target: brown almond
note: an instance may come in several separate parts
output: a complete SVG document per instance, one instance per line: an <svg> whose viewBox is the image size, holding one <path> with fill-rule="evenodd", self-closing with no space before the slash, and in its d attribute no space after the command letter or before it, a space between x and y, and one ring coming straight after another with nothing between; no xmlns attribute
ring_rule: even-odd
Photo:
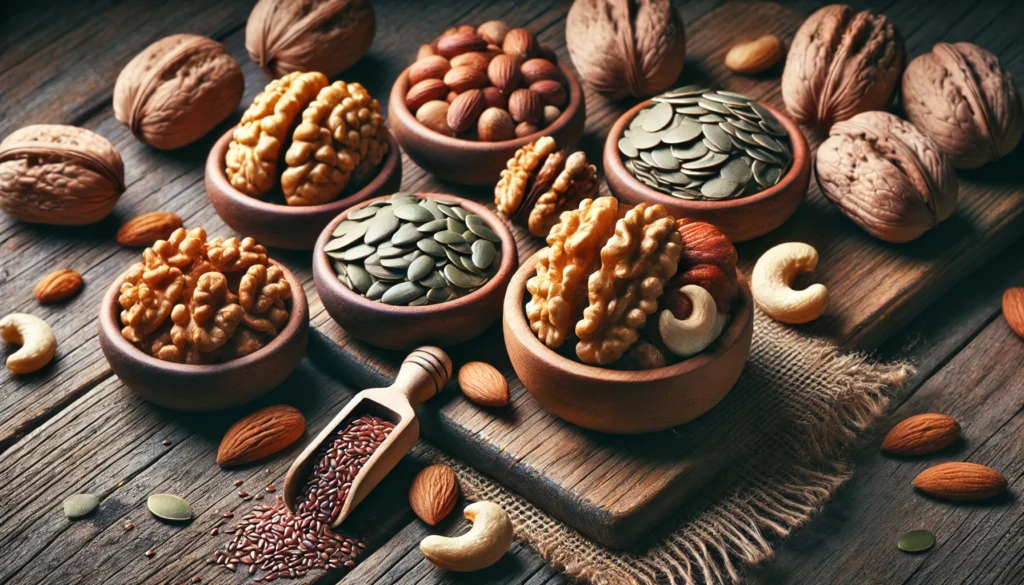
<svg viewBox="0 0 1024 585"><path fill-rule="evenodd" d="M483 109L483 95L480 89L472 89L463 93L459 94L451 104L448 112L447 119L448 125L457 133L467 130L474 125Z"/></svg>
<svg viewBox="0 0 1024 585"><path fill-rule="evenodd" d="M450 104L452 103L459 94L457 92L453 91L449 91L447 95L446 96L445 101Z"/></svg>
<svg viewBox="0 0 1024 585"><path fill-rule="evenodd" d="M502 44L503 52L515 58L521 62L526 60L532 57L536 49L535 39L531 33L523 28L515 28L508 31Z"/></svg>
<svg viewBox="0 0 1024 585"><path fill-rule="evenodd" d="M1017 286L1007 289L1004 293L1002 299L1002 313L1004 318L1011 329L1020 337L1024 339L1024 287Z"/></svg>
<svg viewBox="0 0 1024 585"><path fill-rule="evenodd" d="M735 72L743 74L755 74L767 70L777 63L784 56L784 44L777 35L765 35L755 40L737 44L730 49L726 55L724 62L727 68Z"/></svg>
<svg viewBox="0 0 1024 585"><path fill-rule="evenodd" d="M455 506L459 497L460 491L458 479L453 469L445 465L437 464L425 468L414 478L409 491L409 500L410 506L416 515L430 526L435 526L451 513Z"/></svg>
<svg viewBox="0 0 1024 585"><path fill-rule="evenodd" d="M303 414L293 407L285 405L273 405L259 410L244 417L232 425L225 434L220 444L217 455L217 464L223 467L238 466L264 458L279 452L299 439L304 433L306 424Z"/></svg>
<svg viewBox="0 0 1024 585"><path fill-rule="evenodd" d="M513 139L515 136L514 130L515 124L508 112L503 109L495 107L491 107L484 110L480 116L478 122L478 135L481 140L487 142L496 142Z"/></svg>
<svg viewBox="0 0 1024 585"><path fill-rule="evenodd" d="M494 87L489 87L482 89L485 104L485 108L495 107L507 110L507 98L503 95L501 91Z"/></svg>
<svg viewBox="0 0 1024 585"><path fill-rule="evenodd" d="M951 462L937 465L923 471L913 481L913 486L926 494L939 499L962 501L977 501L993 497L1002 493L1007 488L1007 481L1001 473L987 466L965 462Z"/></svg>
<svg viewBox="0 0 1024 585"><path fill-rule="evenodd" d="M413 112L418 111L419 107L430 100L443 99L449 90L442 79L426 79L416 84L411 87L406 96L406 104L409 110Z"/></svg>
<svg viewBox="0 0 1024 585"><path fill-rule="evenodd" d="M68 269L60 269L44 276L34 289L34 296L40 304L49 304L59 302L76 294L83 287L83 279L78 272Z"/></svg>
<svg viewBox="0 0 1024 585"><path fill-rule="evenodd" d="M482 406L490 407L507 406L510 399L507 381L503 375L493 366L484 362L475 361L467 363L459 369L458 380L461 390L471 401Z"/></svg>
<svg viewBox="0 0 1024 585"><path fill-rule="evenodd" d="M486 71L487 67L493 56L485 52L474 51L465 53L452 58L451 63L452 67L470 67L482 71Z"/></svg>
<svg viewBox="0 0 1024 585"><path fill-rule="evenodd" d="M562 113L560 109L552 105L545 105L543 109L542 120L543 127L548 127L558 119Z"/></svg>
<svg viewBox="0 0 1024 585"><path fill-rule="evenodd" d="M437 54L449 58L471 51L480 51L486 49L488 43L474 31L474 29L457 31L441 37L437 42L436 49Z"/></svg>
<svg viewBox="0 0 1024 585"><path fill-rule="evenodd" d="M428 44L422 44L418 50L416 60L421 60L430 56L436 55L435 49L432 45Z"/></svg>
<svg viewBox="0 0 1024 585"><path fill-rule="evenodd" d="M490 44L501 46L504 41L506 35L510 27L502 21L498 20L493 20L484 23L479 26L475 32Z"/></svg>
<svg viewBox="0 0 1024 585"><path fill-rule="evenodd" d="M541 120L543 113L543 105L538 95L528 89L517 89L509 95L509 104L508 109L513 119L517 122L528 122L535 124Z"/></svg>
<svg viewBox="0 0 1024 585"><path fill-rule="evenodd" d="M444 75L444 82L450 90L460 94L472 89L481 89L487 85L487 76L485 72L479 69L467 66L462 66L458 67L454 67Z"/></svg>
<svg viewBox="0 0 1024 585"><path fill-rule="evenodd" d="M565 104L567 100L567 93L564 85L558 81L548 79L544 79L535 82L529 85L529 89L538 95L544 104L562 108Z"/></svg>
<svg viewBox="0 0 1024 585"><path fill-rule="evenodd" d="M487 68L487 76L492 86L496 88L501 92L506 95L518 87L520 73L517 67L515 58L508 55L502 54L493 58Z"/></svg>
<svg viewBox="0 0 1024 585"><path fill-rule="evenodd" d="M520 138L532 135L538 133L541 129L538 125L528 122L522 122L516 125L515 132L516 137Z"/></svg>
<svg viewBox="0 0 1024 585"><path fill-rule="evenodd" d="M448 60L438 55L432 55L416 61L409 67L408 78L411 86L416 84L426 79L443 79L445 75L452 67Z"/></svg>
<svg viewBox="0 0 1024 585"><path fill-rule="evenodd" d="M174 231L182 226L183 222L179 216L170 212L156 211L137 216L127 221L117 232L116 239L120 245L130 247L148 246L161 239L167 239Z"/></svg>
<svg viewBox="0 0 1024 585"><path fill-rule="evenodd" d="M447 136L454 136L454 132L448 125L447 120L447 116L449 108L449 103L441 100L433 100L425 104L418 109L416 113L416 117L419 122L428 128L434 131Z"/></svg>
<svg viewBox="0 0 1024 585"><path fill-rule="evenodd" d="M520 67L520 71L523 78L524 84L528 86L538 81L545 80L552 80L560 82L563 78L561 71L551 62L542 58L533 58L522 63Z"/></svg>
<svg viewBox="0 0 1024 585"><path fill-rule="evenodd" d="M960 435L961 429L959 423L953 418L943 414L930 413L912 416L896 424L886 435L881 446L882 451L895 455L904 456L922 455L938 451L947 447L955 441Z"/></svg>

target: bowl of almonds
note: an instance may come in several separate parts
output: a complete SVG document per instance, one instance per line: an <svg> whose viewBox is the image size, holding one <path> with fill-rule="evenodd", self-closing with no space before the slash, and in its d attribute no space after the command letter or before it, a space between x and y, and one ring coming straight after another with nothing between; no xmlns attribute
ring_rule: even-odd
<svg viewBox="0 0 1024 585"><path fill-rule="evenodd" d="M409 156L419 165L441 179L465 185L494 185L509 158L519 149L542 135L552 136L566 148L574 148L582 135L585 118L584 96L575 74L525 28L512 28L500 21L491 21L477 27L465 25L448 30L431 43L422 46L415 62L402 73L393 85L388 108L395 137Z"/></svg>
<svg viewBox="0 0 1024 585"><path fill-rule="evenodd" d="M246 110L238 126L227 131L212 148L207 159L205 181L208 198L220 217L235 230L276 248L311 250L321 229L343 209L370 198L394 191L401 183L402 166L399 146L389 131L378 103L360 83L331 82L320 72L295 72L271 81Z"/></svg>
<svg viewBox="0 0 1024 585"><path fill-rule="evenodd" d="M603 153L604 169L611 192L627 203L657 203L665 206L673 215L705 221L716 225L734 242L750 240L776 229L794 213L805 196L810 178L810 152L805 138L796 124L778 110L742 94L692 85L671 90L635 106L620 117L609 132Z"/></svg>
<svg viewBox="0 0 1024 585"><path fill-rule="evenodd" d="M316 289L329 315L354 337L380 348L402 350L427 344L445 347L468 341L483 332L500 317L502 298L518 263L515 240L503 221L482 205L454 196L432 193L397 193L364 202L343 212L326 227L318 239L313 256L313 275Z"/></svg>

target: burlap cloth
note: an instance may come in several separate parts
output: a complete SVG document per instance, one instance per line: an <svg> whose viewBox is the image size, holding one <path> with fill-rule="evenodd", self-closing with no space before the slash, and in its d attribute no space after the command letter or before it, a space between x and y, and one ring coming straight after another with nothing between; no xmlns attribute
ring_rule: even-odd
<svg viewBox="0 0 1024 585"><path fill-rule="evenodd" d="M629 551L612 551L586 538L490 478L428 445L423 452L426 458L455 468L467 499L495 501L509 513L519 536L548 563L578 581L596 585L643 584L724 584L741 582L743 564L755 564L771 556L773 543L810 519L850 476L853 470L845 450L882 412L887 404L886 390L901 386L913 369L906 363L879 364L870 362L862 355L842 354L833 343L805 336L758 313L755 318L751 356L738 384L717 408L727 419L771 429L757 447L736 458L735 462L668 522L657 536Z"/></svg>

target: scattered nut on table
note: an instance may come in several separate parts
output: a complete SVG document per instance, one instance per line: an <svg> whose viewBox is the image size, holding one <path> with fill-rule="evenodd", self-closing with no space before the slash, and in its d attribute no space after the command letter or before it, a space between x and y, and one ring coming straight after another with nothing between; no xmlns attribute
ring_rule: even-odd
<svg viewBox="0 0 1024 585"><path fill-rule="evenodd" d="M455 472L451 467L441 464L435 464L425 468L418 473L410 486L408 497L411 508L418 517L430 526L435 526L450 514L458 500L460 493L459 482Z"/></svg>
<svg viewBox="0 0 1024 585"><path fill-rule="evenodd" d="M9 370L16 374L27 374L40 369L49 363L55 355L56 349L56 339L52 330L46 322L39 318L32 315L21 313L12 313L0 320L0 335L8 343L22 346L7 358L6 365Z"/></svg>
<svg viewBox="0 0 1024 585"><path fill-rule="evenodd" d="M78 272L68 269L60 269L45 275L39 282L32 293L40 304L48 304L60 302L76 294L83 287L83 279Z"/></svg>
<svg viewBox="0 0 1024 585"><path fill-rule="evenodd" d="M492 565L502 558L511 546L514 536L514 529L508 514L497 504L487 501L481 501L468 505L464 511L465 516L472 524L471 530L461 536L450 538L437 535L429 535L421 541L420 550L429 561L442 569L459 572L467 572L479 570Z"/></svg>
<svg viewBox="0 0 1024 585"><path fill-rule="evenodd" d="M805 243L791 242L777 245L765 252L756 263L751 276L751 289L755 302L769 316L779 322L791 324L807 323L816 319L822 315L828 306L829 296L827 288L818 282L802 290L794 290L791 285L796 276L802 272L812 271L817 267L818 257L816 249Z"/></svg>
<svg viewBox="0 0 1024 585"><path fill-rule="evenodd" d="M769 34L747 42L737 44L730 48L725 57L724 63L727 68L737 73L750 75L762 72L774 66L785 55L785 48L781 39L777 35Z"/></svg>

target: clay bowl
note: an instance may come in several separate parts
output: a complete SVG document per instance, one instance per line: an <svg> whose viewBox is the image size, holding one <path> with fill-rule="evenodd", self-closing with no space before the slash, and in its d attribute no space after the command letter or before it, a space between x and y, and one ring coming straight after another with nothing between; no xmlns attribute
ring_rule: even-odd
<svg viewBox="0 0 1024 585"><path fill-rule="evenodd" d="M810 152L805 138L795 123L780 111L762 102L757 102L773 113L788 132L793 151L793 163L790 170L775 186L750 196L722 201L693 201L681 199L652 189L633 177L625 167L618 149L618 142L630 122L652 100L647 100L630 109L615 122L606 140L603 156L606 179L612 193L621 200L634 204L642 202L663 204L673 216L690 218L715 224L734 242L746 241L763 235L781 226L796 210L806 194L810 177Z"/></svg>
<svg viewBox="0 0 1024 585"><path fill-rule="evenodd" d="M293 206L265 201L245 194L234 188L227 179L224 166L225 156L235 128L231 128L219 139L208 155L205 174L205 184L209 200L218 214L228 225L241 234L252 237L262 244L273 247L294 250L308 250L313 248L318 234L339 212L355 204L399 189L402 176L401 151L393 136L389 136L390 148L377 176L369 183L356 192L326 204L310 206Z"/></svg>
<svg viewBox="0 0 1024 585"><path fill-rule="evenodd" d="M753 332L753 303L749 287L742 275L740 301L729 324L718 340L703 353L676 364L648 371L622 371L591 366L571 360L546 347L534 335L525 316L526 281L535 274L536 255L525 262L512 279L504 303L504 336L506 348L515 371L524 386L545 409L569 422L588 429L617 434L638 434L668 429L690 421L707 412L721 401L738 380L748 356Z"/></svg>
<svg viewBox="0 0 1024 585"><path fill-rule="evenodd" d="M353 337L380 348L395 350L406 350L425 345L447 347L467 341L479 335L499 318L506 289L518 263L515 239L504 222L484 206L455 196L432 193L414 193L418 196L460 205L465 209L481 217L501 239L502 262L496 275L480 289L464 297L443 303L416 307L394 306L370 300L348 289L339 282L328 257L323 249L336 226L347 217L349 212L387 197L378 197L345 211L327 225L320 235L313 253L313 272L315 287L325 308L332 318Z"/></svg>
<svg viewBox="0 0 1024 585"><path fill-rule="evenodd" d="M500 173L517 150L541 136L551 135L560 149L573 149L582 136L586 114L583 91L573 72L563 63L558 64L568 84L568 103L559 118L549 126L532 135L501 142L487 142L466 140L442 135L423 126L406 106L405 97L409 88L407 68L398 78L392 88L388 108L388 115L395 137L410 158L427 171L443 180L465 185L494 185L498 181Z"/></svg>
<svg viewBox="0 0 1024 585"><path fill-rule="evenodd" d="M184 411L211 411L237 406L263 395L283 382L297 367L305 354L309 328L309 310L301 282L285 267L275 263L282 269L293 293L290 303L290 318L284 329L267 345L254 353L222 364L204 365L179 364L160 360L144 353L122 337L119 315L121 309L117 301L124 274L118 277L104 295L99 314L99 337L102 350L114 373L137 395L159 406Z"/></svg>

